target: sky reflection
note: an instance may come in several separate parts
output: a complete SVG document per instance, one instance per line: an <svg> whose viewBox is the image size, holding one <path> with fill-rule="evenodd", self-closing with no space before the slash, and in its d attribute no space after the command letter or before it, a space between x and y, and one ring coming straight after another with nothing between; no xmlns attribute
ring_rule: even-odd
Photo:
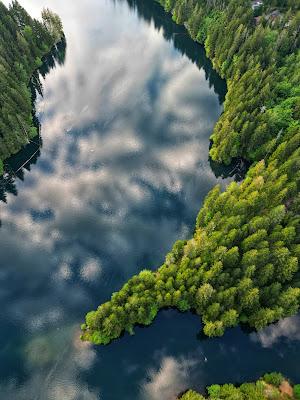
<svg viewBox="0 0 300 400"><path fill-rule="evenodd" d="M280 346L280 336L300 340L298 335L289 336L290 324L283 322L268 333L250 337L239 330L219 341L200 341L195 337L200 328L199 320L196 316L162 312L153 326L146 329L138 329L135 337L125 337L106 348L94 348L78 341L78 328L86 311L104 301L132 275L143 268L154 268L159 265L175 240L189 236L198 210L207 192L218 182L225 186L227 180L216 179L208 160L209 135L222 110L218 95L224 88L221 81L215 80L215 86L207 79L208 65L198 47L193 47L196 58L206 65L206 70L200 68L187 57L174 48L172 41L165 41L166 31L148 23L124 1L94 0L72 2L53 0L22 0L21 4L36 17L45 5L60 14L63 20L67 41L66 61L48 74L44 83L44 97L38 99L37 109L42 126L43 147L40 156L23 181L16 181L18 196L8 193L7 204L0 203L1 228L0 277L1 328L0 399L72 400L117 399L171 400L175 394L190 387L203 389L206 384L225 379L251 378L258 372L254 364L242 373L240 353L244 347L260 361L260 349ZM215 373L215 365L226 365L235 354L237 368L227 368L226 373ZM153 16L156 26L163 17L156 6ZM182 31L168 20L169 33ZM187 54L191 45L188 40L181 43ZM266 341L266 336L275 338L272 343ZM277 360L277 349L272 360Z"/></svg>

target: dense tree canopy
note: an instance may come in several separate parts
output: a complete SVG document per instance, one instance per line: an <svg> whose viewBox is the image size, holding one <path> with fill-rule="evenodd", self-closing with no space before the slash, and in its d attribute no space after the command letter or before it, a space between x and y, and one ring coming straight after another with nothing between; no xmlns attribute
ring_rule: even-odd
<svg viewBox="0 0 300 400"><path fill-rule="evenodd" d="M265 375L263 378L254 383L245 383L238 387L231 384L219 385L213 385L207 388L208 397L204 397L204 396L191 390L188 391L179 399L184 400L271 400L275 399L280 400L295 399L299 399L298 394L298 389L299 385L295 385L294 388L285 380L281 374L277 373L271 373Z"/></svg>
<svg viewBox="0 0 300 400"><path fill-rule="evenodd" d="M43 19L42 22L32 19L24 9L17 1L13 1L9 8L6 8L4 4L0 0L0 176L3 171L3 161L11 155L19 151L31 138L38 133L33 121L31 92L29 88L29 82L32 75L35 70L42 65L42 57L49 52L54 45L63 37L62 25L59 17L48 10L44 10L42 15Z"/></svg>
<svg viewBox="0 0 300 400"><path fill-rule="evenodd" d="M260 160L273 150L275 145L283 139L279 132L293 122L299 126L299 90L286 82L286 69L291 68L289 76L299 82L300 13L299 8L299 1L264 1L263 12L259 20L255 20L250 1L238 0L225 1L193 0L159 0L166 10L171 12L176 22L185 24L192 38L205 45L207 54L212 61L215 69L228 81L228 91L224 107L224 112L216 125L212 136L213 142L211 157L217 161L228 163L235 157L242 157L254 161ZM274 8L277 4L281 8Z"/></svg>
<svg viewBox="0 0 300 400"><path fill-rule="evenodd" d="M187 241L178 241L167 256L164 264L155 272L145 270L132 278L106 303L86 315L86 323L82 325L82 338L98 344L107 344L113 339L119 337L124 330L132 333L135 324L150 324L160 308L175 307L182 311L194 310L202 319L206 336L221 336L226 328L235 326L242 321L258 330L281 318L295 314L299 310L300 298L300 277L298 262L300 250L299 237L299 204L300 80L299 27L300 15L293 2L284 3L285 7L278 19L267 19L274 3L266 4L261 19L256 24L250 3L239 0L160 0L167 11L171 11L177 23L185 23L192 37L205 44L206 51L219 73L227 79L228 87L224 112L214 130L211 156L218 161L229 162L233 157L242 156L254 161L244 181L240 184L232 182L223 194L218 186L209 193L199 213L193 238Z"/></svg>

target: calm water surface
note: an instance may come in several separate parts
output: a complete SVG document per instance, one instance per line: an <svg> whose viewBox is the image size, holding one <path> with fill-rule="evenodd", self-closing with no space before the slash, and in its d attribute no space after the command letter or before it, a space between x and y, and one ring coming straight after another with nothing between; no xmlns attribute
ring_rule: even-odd
<svg viewBox="0 0 300 400"><path fill-rule="evenodd" d="M83 1L39 0L24 0L20 3L36 17L45 5L59 13L63 20L67 42L66 62L53 68L43 83L45 96L37 101L43 144L40 154L32 159L30 168L19 172L15 181L11 174L1 183L6 192L6 204L1 202L0 257L0 398L7 400L172 400L180 392L190 387L201 390L207 385L216 382L252 380L269 370L279 370L300 382L300 317L286 319L258 334L244 332L239 328L227 332L222 339L205 340L199 336L200 322L197 316L163 310L150 328L137 328L134 337L126 336L107 347L93 347L78 340L78 328L86 312L106 300L133 274L144 268L155 268L161 264L166 253L176 239L190 237L198 209L207 193L217 182L224 186L230 179L223 179L231 169L214 168L208 161L209 136L221 112L226 87L213 71L201 48L189 40L185 32L148 1L135 1L89 0Z"/></svg>

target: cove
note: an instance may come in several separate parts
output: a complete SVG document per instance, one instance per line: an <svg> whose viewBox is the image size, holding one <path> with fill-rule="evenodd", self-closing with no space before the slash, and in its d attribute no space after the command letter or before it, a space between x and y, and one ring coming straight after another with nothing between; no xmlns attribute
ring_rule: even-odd
<svg viewBox="0 0 300 400"><path fill-rule="evenodd" d="M17 196L7 193L7 204L0 205L1 219L1 317L1 396L12 399L169 399L189 387L201 390L209 383L254 379L275 367L296 381L299 361L299 321L297 317L282 322L257 335L237 329L227 332L223 339L205 340L196 336L200 329L199 319L191 314L180 314L174 311L162 312L151 327L137 330L134 337L126 336L107 347L95 348L79 342L77 327L85 312L105 300L133 274L144 267L156 268L176 239L189 236L204 195L219 181L223 186L229 181L216 178L208 160L209 135L221 112L225 89L224 84L212 70L200 47L190 40L183 29L173 24L158 6L142 2L87 1L83 6L52 0L45 4L59 13L63 20L67 41L66 61L48 74L44 86L44 98L39 98L37 105L43 143L39 158L22 179L14 182ZM40 14L41 2L23 1L24 5L31 13Z"/></svg>

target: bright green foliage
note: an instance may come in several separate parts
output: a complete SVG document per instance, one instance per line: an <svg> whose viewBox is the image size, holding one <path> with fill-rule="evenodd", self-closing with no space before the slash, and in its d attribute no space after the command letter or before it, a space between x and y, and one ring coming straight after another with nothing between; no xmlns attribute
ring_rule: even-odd
<svg viewBox="0 0 300 400"><path fill-rule="evenodd" d="M274 373L269 373L265 374L263 378L265 382L272 385L276 387L279 387L283 381L284 379L283 375L279 373L273 372Z"/></svg>
<svg viewBox="0 0 300 400"><path fill-rule="evenodd" d="M267 167L263 160L251 168L246 179L241 184L231 183L224 194L216 187L208 196L198 216L196 230L193 238L187 242L177 241L172 252L167 255L165 263L156 272L144 271L130 279L119 292L113 294L111 301L100 306L96 312L92 312L87 315L83 338L94 341L94 333L98 331L97 342L106 343L119 336L124 330L131 331L135 324L150 324L159 309L170 306L185 309L191 308L201 315L204 323L204 333L209 336L221 336L226 328L234 326L241 320L258 329L285 316L293 315L299 309L300 297L298 263L296 239L296 232L299 227L299 220L287 205L291 203L295 193L294 182L295 174L280 174L292 160L299 158L292 152L285 163L278 165L278 161L271 161ZM265 227L253 233L253 229L261 226Z"/></svg>
<svg viewBox="0 0 300 400"><path fill-rule="evenodd" d="M214 144L212 155L214 159L229 162L233 156L243 155L254 160L262 159L252 165L244 181L240 184L232 182L223 194L218 186L209 193L198 215L193 238L187 241L178 241L166 258L165 262L156 272L144 271L130 279L109 301L87 315L81 338L105 345L125 331L132 333L135 324L149 325L161 308L174 307L182 311L193 310L202 318L204 333L208 336L221 336L227 328L236 326L240 322L247 323L256 329L260 329L273 322L296 313L300 304L300 277L298 261L300 253L299 235L300 221L299 213L300 141L300 76L299 29L300 15L294 8L284 12L280 21L271 23L267 20L256 26L250 3L238 0L223 1L195 0L160 0L166 9L172 12L175 20L180 23L185 22L192 36L197 39L200 32L205 41L206 50L216 69L227 78L228 86L224 112L216 126L213 136ZM199 28L205 18L204 27Z"/></svg>
<svg viewBox="0 0 300 400"><path fill-rule="evenodd" d="M294 386L294 391L293 389L294 393L294 396L295 398L300 400L300 384L298 384Z"/></svg>
<svg viewBox="0 0 300 400"><path fill-rule="evenodd" d="M208 397L205 397L191 390L180 397L180 400L253 400L272 400L276 399L281 400L291 398L275 386L278 385L273 385L266 376L281 377L282 382L284 379L281 374L273 373L266 375L255 383L244 383L239 388L231 384L219 385L213 385L207 388ZM297 394L298 386L297 384L294 389L295 398L298 399ZM277 384L276 378L275 380Z"/></svg>
<svg viewBox="0 0 300 400"><path fill-rule="evenodd" d="M32 113L32 105L31 92L29 88L29 81L34 71L42 65L42 57L63 37L62 26L59 17L48 10L43 11L43 21L42 23L30 17L17 1L13 1L8 10L0 0L0 115L0 175L3 175L3 161L11 155L19 151L37 132L33 122Z"/></svg>
<svg viewBox="0 0 300 400"><path fill-rule="evenodd" d="M178 23L184 23L193 39L205 45L206 52L219 74L227 80L228 91L224 107L224 111L215 127L212 137L213 145L210 154L213 160L229 164L234 157L242 157L252 161L258 161L267 155L283 139L282 130L294 125L300 126L299 119L300 90L299 83L300 56L298 50L300 46L300 37L299 33L300 19L299 1L294 1L278 3L266 0L260 23L255 23L250 1L238 0L215 1L203 0L174 0L171 7L169 0L157 0L162 6L173 14L174 20ZM268 16L275 6L280 6L280 15L274 20Z"/></svg>
<svg viewBox="0 0 300 400"><path fill-rule="evenodd" d="M202 395L195 392L191 390L190 390L184 394L181 398L181 400L205 400L205 399Z"/></svg>

